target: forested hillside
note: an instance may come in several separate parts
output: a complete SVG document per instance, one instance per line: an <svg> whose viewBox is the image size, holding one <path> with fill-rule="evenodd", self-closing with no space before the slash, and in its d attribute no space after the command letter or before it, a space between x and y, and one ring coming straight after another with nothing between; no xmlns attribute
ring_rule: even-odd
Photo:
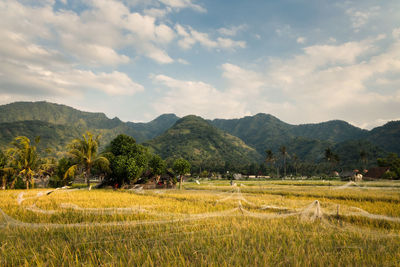
<svg viewBox="0 0 400 267"><path fill-rule="evenodd" d="M216 169L224 169L227 164L230 164L232 168L245 165L254 162L261 162L262 156L254 149L245 144L242 140L227 133L211 125L206 121L199 117L191 115L181 119L172 127L163 134L145 144L151 148L162 157L170 161L182 157L186 159L196 168L208 166L212 166Z"/></svg>

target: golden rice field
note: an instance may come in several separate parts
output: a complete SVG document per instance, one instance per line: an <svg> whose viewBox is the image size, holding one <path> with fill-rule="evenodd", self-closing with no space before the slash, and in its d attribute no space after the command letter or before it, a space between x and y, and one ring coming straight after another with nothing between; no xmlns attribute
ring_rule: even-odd
<svg viewBox="0 0 400 267"><path fill-rule="evenodd" d="M400 183L395 181L351 183L326 181L236 181L236 185L230 186L229 181L200 181L200 183L185 183L185 190L90 190L85 189L33 190L14 190L0 191L0 266L30 265L47 266L212 266L400 266Z"/></svg>

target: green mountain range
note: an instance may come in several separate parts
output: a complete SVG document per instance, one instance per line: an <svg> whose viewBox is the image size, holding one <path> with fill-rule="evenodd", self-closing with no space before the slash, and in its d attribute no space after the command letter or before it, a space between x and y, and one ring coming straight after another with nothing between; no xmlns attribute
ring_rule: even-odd
<svg viewBox="0 0 400 267"><path fill-rule="evenodd" d="M207 121L195 116L188 116L182 119L173 114L164 114L150 122L146 123L123 122L117 118L110 119L103 113L83 112L67 106L45 102L18 102L0 106L0 149L6 148L15 136L24 135L30 138L41 135L40 152L49 147L59 152L65 149L65 145L88 130L102 135L101 144L103 148L114 138L121 133L134 137L138 143L144 143L164 158L170 159L182 156L199 166L203 164L212 164L220 166L225 162L244 165L250 162L260 162L265 155L265 150L270 149L277 155L280 147L285 146L290 154L303 161L320 162L324 160L324 153L326 148L331 148L333 152L339 155L341 164L345 166L349 166L359 161L360 152L364 151L367 155L367 161L375 163L376 157L384 155L388 152L394 152L400 154L400 121L394 121L368 131L356 127L344 121L336 120L313 124L294 125L286 123L271 115L265 114L259 114L238 119L217 119Z"/></svg>
<svg viewBox="0 0 400 267"><path fill-rule="evenodd" d="M212 166L216 169L224 169L225 165L229 163L235 166L243 166L254 162L258 162L262 160L262 156L254 149L245 144L242 140L223 131L211 125L205 120L198 116L190 115L179 120L169 129L165 133L144 144L149 146L153 151L168 161L172 161L178 158L185 158L194 166L199 168L203 165Z"/></svg>
<svg viewBox="0 0 400 267"><path fill-rule="evenodd" d="M123 122L117 118L110 119L103 113L96 113L80 111L68 106L40 101L42 102L18 102L0 106L0 148L5 148L17 135L24 135L30 138L40 135L42 140L39 145L40 151L50 147L60 151L73 139L79 137L87 131L102 135L101 146L103 148L114 138L119 134L123 133L134 137L138 142L142 142L151 139L160 134L172 126L179 118L172 114L163 115L148 123L127 123Z"/></svg>

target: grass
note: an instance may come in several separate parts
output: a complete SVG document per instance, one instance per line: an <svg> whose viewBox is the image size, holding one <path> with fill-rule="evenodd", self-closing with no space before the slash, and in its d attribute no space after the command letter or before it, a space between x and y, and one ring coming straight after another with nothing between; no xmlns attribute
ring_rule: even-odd
<svg viewBox="0 0 400 267"><path fill-rule="evenodd" d="M238 187L229 187L229 181L207 181L200 184L186 182L184 190L149 190L144 192L103 190L57 190L48 195L39 193L49 190L9 190L0 192L0 208L8 216L18 221L18 223L0 215L0 266L24 265L57 266L83 265L94 266L104 265L119 266L133 265L150 266L313 266L400 266L400 222L396 218L400 218L400 184L396 182L363 182L351 187L341 188L345 183L341 182L305 181L238 181ZM324 216L312 219L314 208L313 203L318 198ZM308 206L312 208L310 214L303 210ZM19 197L24 200L20 203L16 202ZM286 208L281 211L272 207ZM379 216L364 216L374 214Z"/></svg>

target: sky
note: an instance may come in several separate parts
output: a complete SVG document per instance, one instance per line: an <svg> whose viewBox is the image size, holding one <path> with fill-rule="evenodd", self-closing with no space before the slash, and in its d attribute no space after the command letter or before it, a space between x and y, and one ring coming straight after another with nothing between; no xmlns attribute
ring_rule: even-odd
<svg viewBox="0 0 400 267"><path fill-rule="evenodd" d="M174 113L180 116L195 114L207 119L222 118L237 118L263 113L271 114L286 122L294 124L311 123L340 119L362 128L369 129L400 118L400 0L332 1L328 0L123 0L0 0L0 105L18 101L46 101L68 105L86 111L103 112L111 118L116 116L125 121L149 121L164 113Z"/></svg>

